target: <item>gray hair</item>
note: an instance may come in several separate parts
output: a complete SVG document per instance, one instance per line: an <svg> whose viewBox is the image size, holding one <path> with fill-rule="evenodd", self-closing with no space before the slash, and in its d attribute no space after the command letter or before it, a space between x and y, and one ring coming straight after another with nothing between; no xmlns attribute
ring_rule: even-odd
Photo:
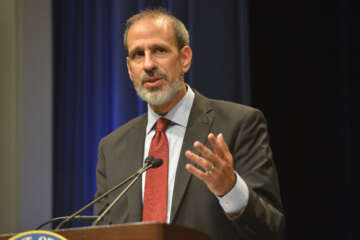
<svg viewBox="0 0 360 240"><path fill-rule="evenodd" d="M129 18L126 22L125 30L123 38L123 41L124 47L127 53L128 53L127 39L129 28L136 22L142 19L147 17L151 18L166 17L170 19L171 23L173 26L175 34L175 38L177 46L179 50L183 48L184 46L188 46L190 45L189 34L185 26L180 20L173 16L170 12L163 8L157 8L155 9L146 9L135 15Z"/></svg>

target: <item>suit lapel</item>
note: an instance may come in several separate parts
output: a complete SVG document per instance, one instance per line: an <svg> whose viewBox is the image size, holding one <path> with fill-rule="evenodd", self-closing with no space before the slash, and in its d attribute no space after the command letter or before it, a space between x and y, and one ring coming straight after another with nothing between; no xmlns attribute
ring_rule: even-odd
<svg viewBox="0 0 360 240"><path fill-rule="evenodd" d="M200 141L205 144L207 143L207 137L210 131L211 126L213 121L213 117L210 113L212 109L210 107L208 103L207 99L194 90L195 94L195 97L184 138L177 169L173 194L171 211L170 224L174 221L175 217L180 206L186 190L191 179L192 175L185 169L185 165L192 162L186 158L184 154L186 150L193 150L193 144L196 140Z"/></svg>
<svg viewBox="0 0 360 240"><path fill-rule="evenodd" d="M144 152L145 132L147 120L147 113L140 119L141 123L139 124L134 124L133 133L129 135L128 139L129 149L127 150L129 153L129 159L131 158L135 161L128 161L132 166L129 168L135 170L140 168L143 164ZM129 221L134 222L141 221L142 209L142 202L142 198L141 177L140 177L126 195L128 200Z"/></svg>

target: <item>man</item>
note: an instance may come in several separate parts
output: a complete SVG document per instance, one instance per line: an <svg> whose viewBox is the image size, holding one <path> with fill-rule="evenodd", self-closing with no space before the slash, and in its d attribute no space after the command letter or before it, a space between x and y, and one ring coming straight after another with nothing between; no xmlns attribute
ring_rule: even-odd
<svg viewBox="0 0 360 240"><path fill-rule="evenodd" d="M159 221L191 227L206 233L216 239L282 239L284 232L284 218L276 171L272 158L265 119L260 111L238 104L206 98L184 83L184 75L190 68L192 56L187 29L180 21L165 11L160 10L146 10L130 18L124 35L124 45L128 53L127 64L129 75L139 96L148 103L148 113L132 120L101 140L99 147L99 159L97 169L97 179L98 195L115 185L144 164L144 159L149 155L163 158L164 164L159 168L149 170L146 174L104 218L103 224L112 224L141 221ZM116 197L116 192L95 206L95 214L101 212L104 207Z"/></svg>

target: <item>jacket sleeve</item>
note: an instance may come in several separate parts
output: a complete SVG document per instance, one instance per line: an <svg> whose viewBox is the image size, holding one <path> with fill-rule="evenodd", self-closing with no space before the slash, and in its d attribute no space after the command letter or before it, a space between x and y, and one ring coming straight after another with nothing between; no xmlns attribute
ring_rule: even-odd
<svg viewBox="0 0 360 240"><path fill-rule="evenodd" d="M241 239L283 239L285 230L285 219L281 200L277 173L275 165L272 158L272 154L269 142L269 137L265 118L259 110L248 111L242 120L239 132L236 137L235 144L233 144L231 150L233 154L235 169L247 184L249 189L249 198L248 203L241 215L231 219Z"/></svg>
<svg viewBox="0 0 360 240"><path fill-rule="evenodd" d="M95 198L99 196L108 190L106 178L107 177L106 175L105 160L103 152L104 139L102 139L99 144L98 151L98 161L96 169L96 180L97 190L95 196ZM107 207L108 203L108 197L104 197L103 199L94 204L94 215L98 215ZM103 219L99 222L99 225L106 224L111 224L110 218L109 214L106 214Z"/></svg>

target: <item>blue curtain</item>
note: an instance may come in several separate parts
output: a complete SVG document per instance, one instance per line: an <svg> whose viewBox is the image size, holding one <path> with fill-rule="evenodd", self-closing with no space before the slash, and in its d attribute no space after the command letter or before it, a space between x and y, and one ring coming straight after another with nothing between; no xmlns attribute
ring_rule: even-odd
<svg viewBox="0 0 360 240"><path fill-rule="evenodd" d="M53 0L53 38L54 122L54 207L53 216L69 215L93 199L96 190L95 179L95 171L97 159L97 146L100 139L129 120L146 111L146 105L137 97L127 72L125 59L126 55L122 45L122 36L126 19L143 8L161 6L167 8L187 25L191 35L191 43L194 53L193 64L186 80L190 85L209 97L225 99L250 105L250 94L248 60L248 39L247 0L217 1L219 0L203 1L179 0L148 1L142 0ZM92 209L84 213L91 215Z"/></svg>

